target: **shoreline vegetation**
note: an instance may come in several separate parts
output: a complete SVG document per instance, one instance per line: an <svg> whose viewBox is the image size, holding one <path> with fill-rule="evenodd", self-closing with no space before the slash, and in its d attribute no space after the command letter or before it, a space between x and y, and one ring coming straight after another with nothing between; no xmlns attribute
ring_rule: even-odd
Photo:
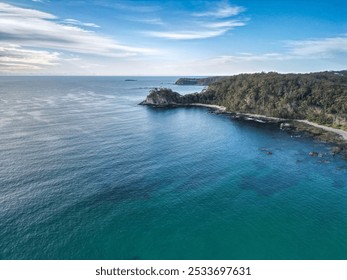
<svg viewBox="0 0 347 280"><path fill-rule="evenodd" d="M257 114L267 116L289 119L301 119L310 121L322 125L343 129L347 131L347 70L343 71L331 71L303 74L280 74L275 72L248 74L241 74L228 77L213 77L201 79L195 79L198 85L204 84L209 86L205 90L198 94L192 94L186 96L194 102L184 102L187 103L202 103L222 105L226 107L227 111ZM190 85L194 84L194 78L181 78L175 82L179 85Z"/></svg>
<svg viewBox="0 0 347 280"><path fill-rule="evenodd" d="M205 89L198 93L182 95L167 88L152 89L144 101L139 104L155 107L207 107L217 114L226 114L235 119L265 123L277 125L281 129L299 137L305 134L324 142L333 143L332 154L343 152L347 158L347 71L331 71L306 74L289 74L267 73L243 74L227 77L191 78L180 78L175 83L179 85L208 85Z"/></svg>

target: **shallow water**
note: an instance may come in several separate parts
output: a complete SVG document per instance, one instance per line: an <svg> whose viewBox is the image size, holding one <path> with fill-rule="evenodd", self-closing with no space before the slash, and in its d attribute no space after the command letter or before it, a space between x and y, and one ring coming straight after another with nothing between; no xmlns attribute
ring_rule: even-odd
<svg viewBox="0 0 347 280"><path fill-rule="evenodd" d="M347 259L347 160L329 154L330 146L305 138L295 138L276 128L255 123L231 120L226 116L210 114L208 109L196 108L156 109L137 105L153 87L169 87L182 93L200 91L202 87L174 86L175 77L135 77L136 81L125 81L126 77L0 77L0 259ZM323 158L307 156L311 150L323 153ZM270 150L273 154L268 156L262 149Z"/></svg>

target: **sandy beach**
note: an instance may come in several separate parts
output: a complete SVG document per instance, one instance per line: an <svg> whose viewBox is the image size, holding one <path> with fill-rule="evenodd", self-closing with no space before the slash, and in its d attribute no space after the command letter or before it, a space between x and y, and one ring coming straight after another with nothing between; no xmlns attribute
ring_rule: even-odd
<svg viewBox="0 0 347 280"><path fill-rule="evenodd" d="M215 109L225 112L226 112L226 107L217 105L206 104L200 103L191 103L187 105L192 106L205 107Z"/></svg>
<svg viewBox="0 0 347 280"><path fill-rule="evenodd" d="M327 131L333 132L343 137L344 140L347 140L347 131L341 130L343 129L338 129L322 125L317 124L309 121L307 120L296 120L299 122L305 123L309 125L323 129Z"/></svg>
<svg viewBox="0 0 347 280"><path fill-rule="evenodd" d="M327 131L335 133L339 135L345 140L347 141L347 131L341 130L343 129L338 129L322 125L317 124L313 122L311 122L307 120L294 120L300 122L316 127L320 128ZM285 121L286 119L279 118L275 117L271 117L263 115L246 113L236 113L234 114L241 115L247 117L254 118L258 118L268 120L281 121ZM188 105L191 106L205 107L209 108L216 109L223 112L227 112L226 107L217 105L204 104L200 103L192 103Z"/></svg>

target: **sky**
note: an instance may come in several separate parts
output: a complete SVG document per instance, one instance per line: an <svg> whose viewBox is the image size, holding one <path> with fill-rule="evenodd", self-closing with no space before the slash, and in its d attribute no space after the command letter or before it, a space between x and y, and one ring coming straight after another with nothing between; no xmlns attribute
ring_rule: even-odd
<svg viewBox="0 0 347 280"><path fill-rule="evenodd" d="M284 73L293 72L297 73L347 69L347 1L343 0L222 0L178 0L174 1L154 0L20 0L0 1L0 75L108 75L131 76L205 76L274 71Z"/></svg>

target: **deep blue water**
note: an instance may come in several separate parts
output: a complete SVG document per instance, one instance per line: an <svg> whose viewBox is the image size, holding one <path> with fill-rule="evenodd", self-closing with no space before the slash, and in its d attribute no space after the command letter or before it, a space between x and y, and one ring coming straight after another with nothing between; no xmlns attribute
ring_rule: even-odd
<svg viewBox="0 0 347 280"><path fill-rule="evenodd" d="M234 121L226 116L210 114L208 109L198 108L157 109L137 105L153 87L169 87L181 93L200 91L201 87L174 86L175 77L135 77L137 81L125 82L126 77L0 77L0 259L347 259L347 161L341 157L329 155L330 146L305 138L294 138L277 128L249 122ZM325 154L323 158L307 156L311 150ZM268 156L262 149L272 150L273 154Z"/></svg>

